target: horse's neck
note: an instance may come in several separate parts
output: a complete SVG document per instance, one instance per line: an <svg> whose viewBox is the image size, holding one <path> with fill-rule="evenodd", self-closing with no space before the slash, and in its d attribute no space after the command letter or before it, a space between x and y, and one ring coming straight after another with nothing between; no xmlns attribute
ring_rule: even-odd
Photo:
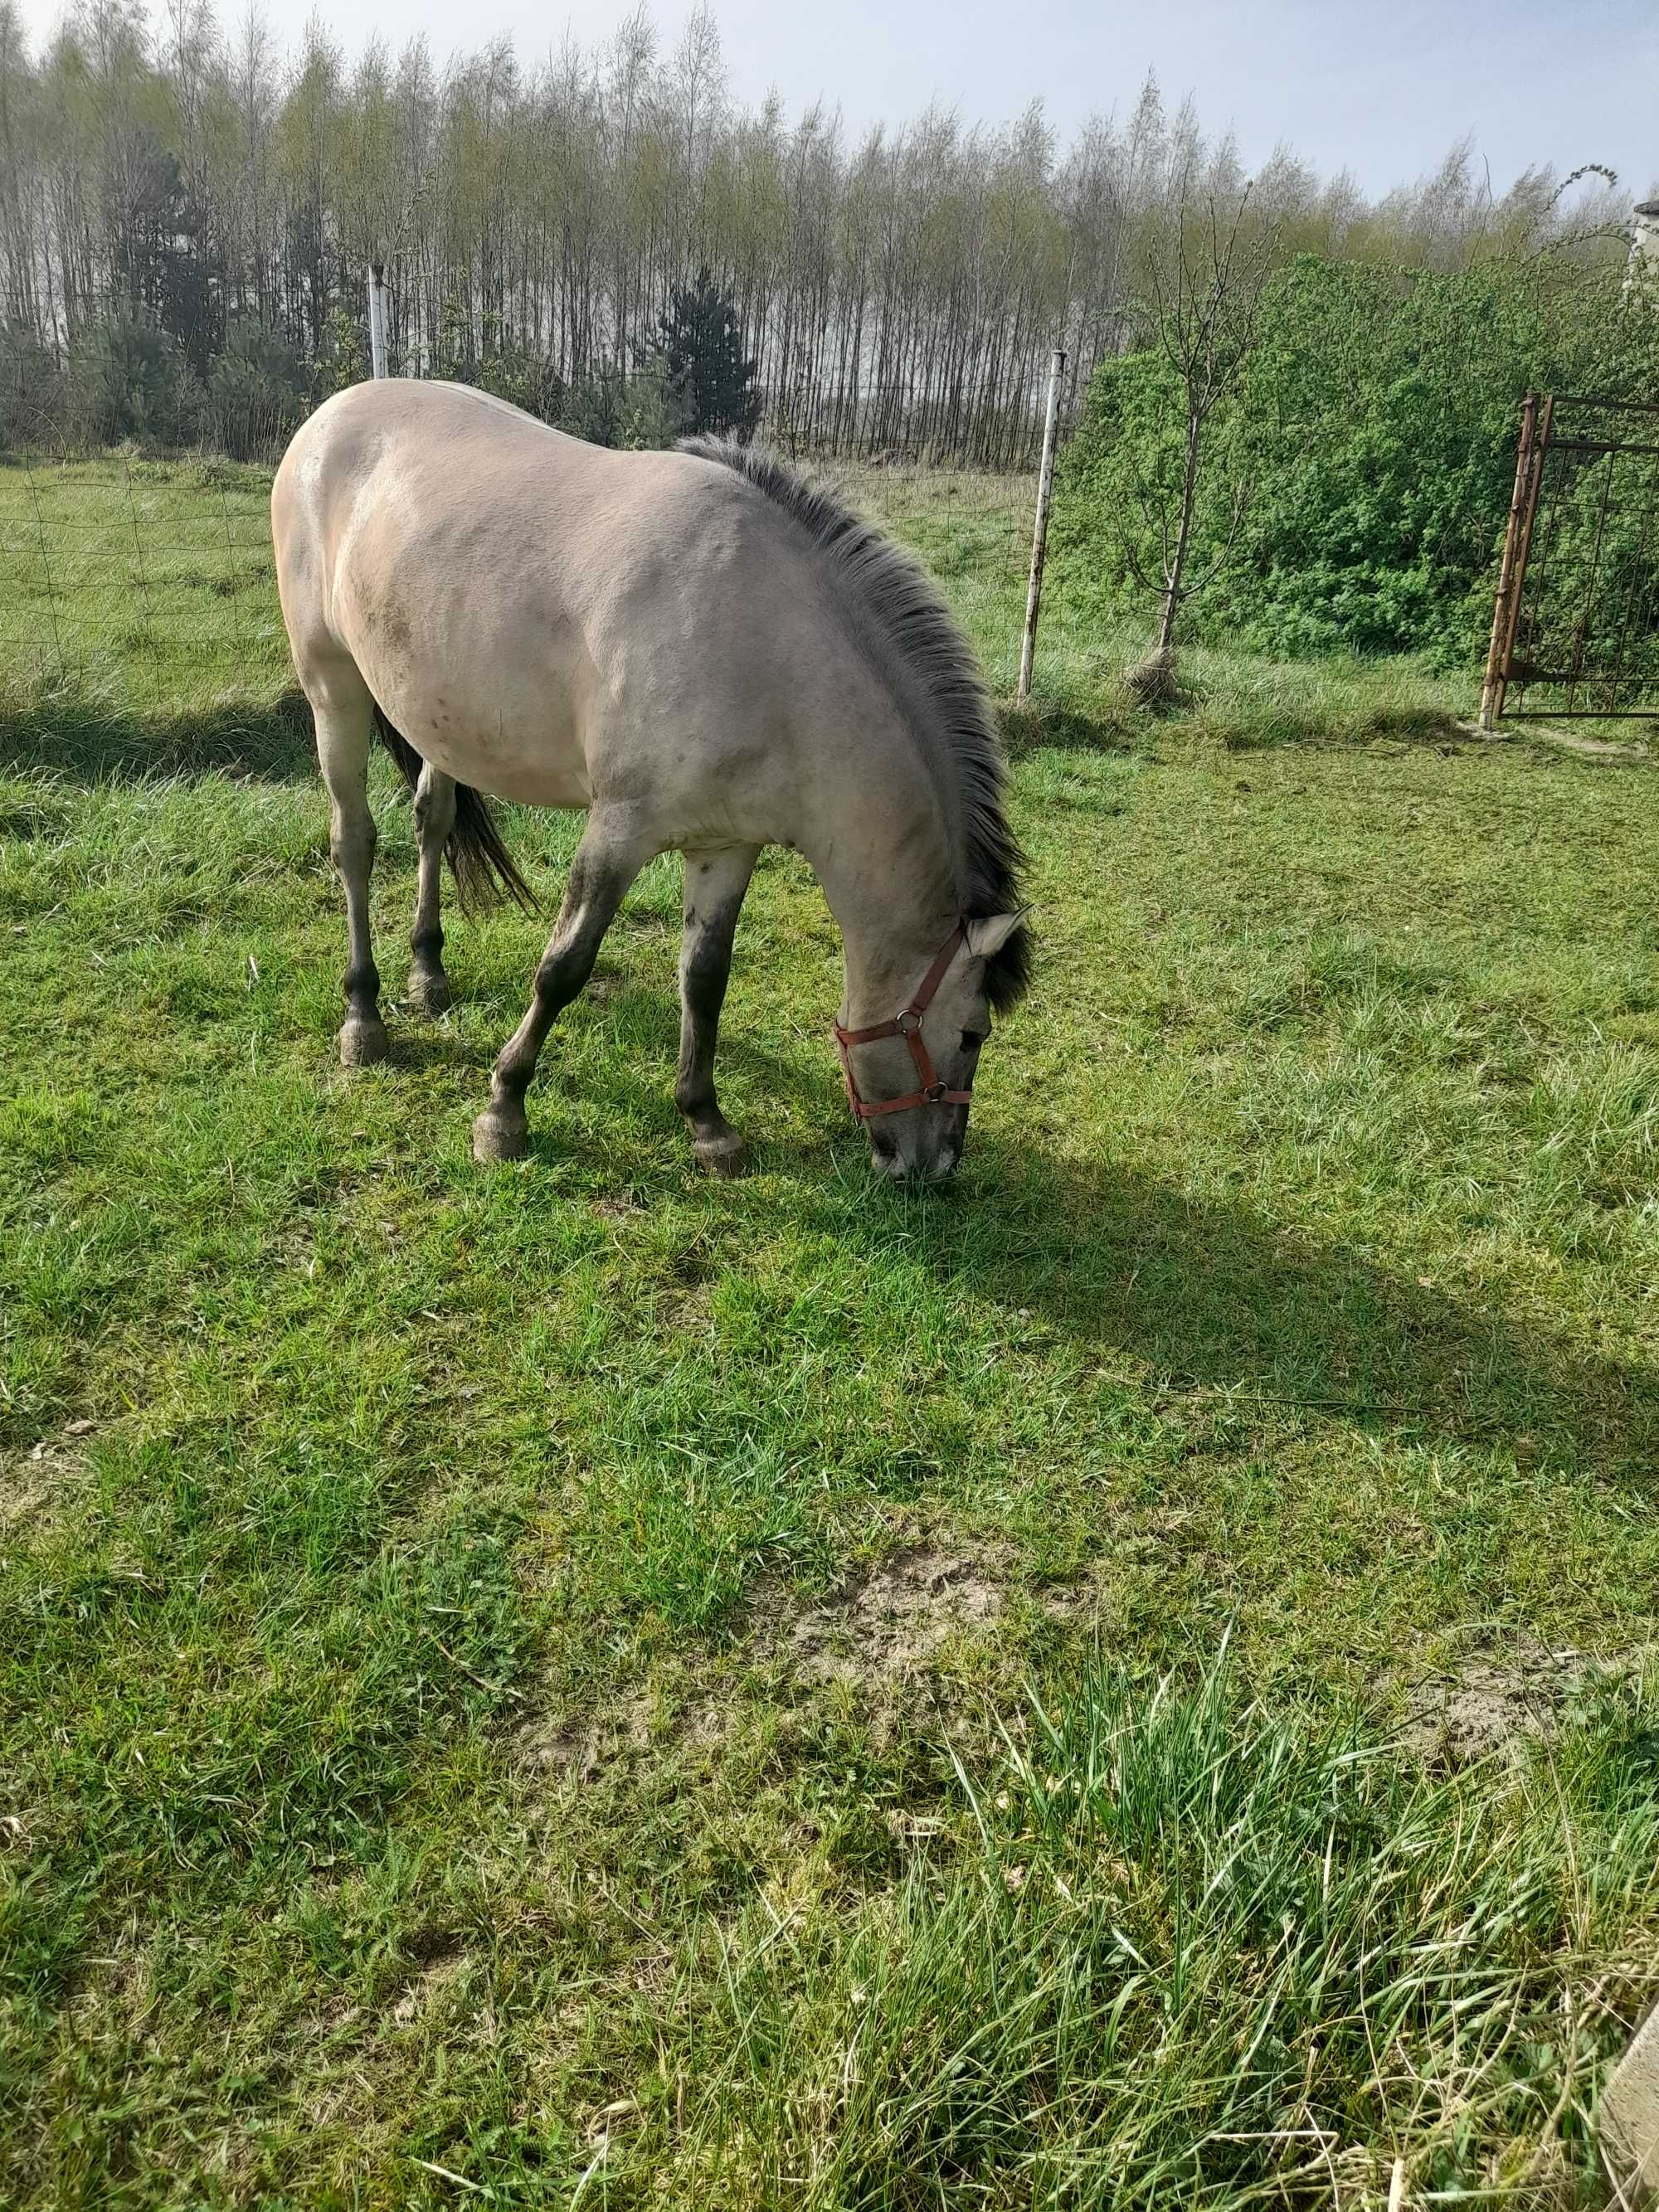
<svg viewBox="0 0 1659 2212"><path fill-rule="evenodd" d="M810 835L800 841L842 934L845 954L845 1014L853 1027L888 1018L907 1002L958 918L954 864L947 846L942 810L932 794L896 790L885 775L872 778L862 803L847 811L830 835Z"/></svg>

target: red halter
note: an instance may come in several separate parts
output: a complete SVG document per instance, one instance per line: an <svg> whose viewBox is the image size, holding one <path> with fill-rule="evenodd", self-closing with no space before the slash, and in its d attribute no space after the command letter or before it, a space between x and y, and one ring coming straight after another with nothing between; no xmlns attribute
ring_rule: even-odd
<svg viewBox="0 0 1659 2212"><path fill-rule="evenodd" d="M946 1090L936 1073L921 1036L921 1019L965 935L965 926L959 922L935 958L913 999L893 1019L851 1031L834 1024L851 1111L860 1121L927 1104L969 1105L970 1091ZM915 1092L891 1100L871 1103L860 1098L852 1069L849 1047L902 1036L915 1060L921 1085Z"/></svg>

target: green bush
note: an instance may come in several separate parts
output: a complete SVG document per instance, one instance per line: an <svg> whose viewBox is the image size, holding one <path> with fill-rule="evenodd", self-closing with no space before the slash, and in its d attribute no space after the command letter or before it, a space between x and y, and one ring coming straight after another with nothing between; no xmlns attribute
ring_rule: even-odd
<svg viewBox="0 0 1659 2212"><path fill-rule="evenodd" d="M586 441L608 447L636 450L666 447L684 432L685 423L680 404L659 358L630 378L609 368L573 387L564 399L559 427Z"/></svg>
<svg viewBox="0 0 1659 2212"><path fill-rule="evenodd" d="M20 324L0 327L0 451L57 444L63 436L67 414L67 398L63 374L55 357L32 331Z"/></svg>
<svg viewBox="0 0 1659 2212"><path fill-rule="evenodd" d="M755 384L757 363L746 357L735 305L717 289L705 267L692 285L676 290L669 310L659 321L656 343L631 377L615 368L602 369L564 394L558 419L562 428L596 445L635 450L665 447L684 434L708 431L750 434L758 422L762 403Z"/></svg>
<svg viewBox="0 0 1659 2212"><path fill-rule="evenodd" d="M312 368L313 392L319 402L371 377L372 369L369 337L366 319L342 302L336 302L323 325Z"/></svg>
<svg viewBox="0 0 1659 2212"><path fill-rule="evenodd" d="M1467 665L1485 646L1494 567L1512 489L1519 404L1528 388L1651 395L1659 363L1659 317L1624 300L1610 272L1561 268L1542 258L1449 273L1302 258L1291 262L1268 288L1254 356L1212 426L1192 558L1206 566L1225 546L1235 484L1248 488L1246 520L1211 591L1192 608L1192 628L1286 656L1333 649L1425 651L1443 665ZM1144 599L1132 571L1157 565L1157 518L1178 453L1182 427L1172 376L1161 357L1142 352L1105 362L1095 376L1079 428L1062 461L1052 535L1056 581L1079 605L1115 615Z"/></svg>
<svg viewBox="0 0 1659 2212"><path fill-rule="evenodd" d="M491 346L471 380L479 388L550 423L558 419L564 398L564 386L553 363L511 331L491 330Z"/></svg>
<svg viewBox="0 0 1659 2212"><path fill-rule="evenodd" d="M297 353L285 339L258 321L250 319L232 325L224 347L212 364L210 380L216 428L222 449L233 459L250 459L285 441L305 414L308 377Z"/></svg>
<svg viewBox="0 0 1659 2212"><path fill-rule="evenodd" d="M489 313L483 318L482 346L478 342L469 309L453 298L445 304L432 353L431 374L484 391L549 422L558 420L565 395L562 381L552 363Z"/></svg>
<svg viewBox="0 0 1659 2212"><path fill-rule="evenodd" d="M188 373L175 343L157 325L140 317L120 313L87 335L76 347L70 379L70 425L78 439L92 445L106 445L129 440L162 447L188 442L202 427L203 393Z"/></svg>

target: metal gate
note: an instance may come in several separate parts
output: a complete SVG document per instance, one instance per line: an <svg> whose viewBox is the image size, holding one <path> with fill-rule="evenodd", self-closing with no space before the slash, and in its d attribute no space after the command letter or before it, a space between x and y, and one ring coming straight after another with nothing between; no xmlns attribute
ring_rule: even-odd
<svg viewBox="0 0 1659 2212"><path fill-rule="evenodd" d="M1659 718L1659 405L1581 397L1528 395L1523 405L1515 488L1503 554L1480 712L1483 728L1501 719Z"/></svg>

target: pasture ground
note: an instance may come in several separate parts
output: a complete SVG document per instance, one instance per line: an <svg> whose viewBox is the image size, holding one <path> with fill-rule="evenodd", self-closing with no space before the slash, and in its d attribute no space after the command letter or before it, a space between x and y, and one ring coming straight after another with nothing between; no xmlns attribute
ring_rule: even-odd
<svg viewBox="0 0 1659 2212"><path fill-rule="evenodd" d="M1036 703L1009 725L1043 957L1036 991L988 1051L960 1187L925 1197L868 1184L826 1036L838 994L836 938L799 865L769 855L746 911L722 1046L723 1102L757 1155L747 1182L701 1182L672 1103L677 870L648 872L550 1045L521 1168L476 1170L467 1133L539 945L522 918L453 927L456 1012L436 1025L394 1012L392 1064L349 1079L332 1062L343 939L320 793L286 689L256 472L109 464L0 483L0 586L16 638L0 718L0 2199L15 2205L775 2207L1383 2205L1399 2164L1405 2203L1598 2202L1590 2115L1608 2061L1659 1981L1658 1024L1652 772L1458 736L1460 696L1416 666L1279 668L1204 655L1185 708L1152 720L1115 692L1124 648L1048 613ZM1006 690L1017 642L1030 487L890 476L860 485L927 553ZM411 821L383 769L375 907L389 999L406 973ZM137 517L131 567L94 531L41 596L28 526L100 501ZM574 825L513 814L515 846L554 885Z"/></svg>

